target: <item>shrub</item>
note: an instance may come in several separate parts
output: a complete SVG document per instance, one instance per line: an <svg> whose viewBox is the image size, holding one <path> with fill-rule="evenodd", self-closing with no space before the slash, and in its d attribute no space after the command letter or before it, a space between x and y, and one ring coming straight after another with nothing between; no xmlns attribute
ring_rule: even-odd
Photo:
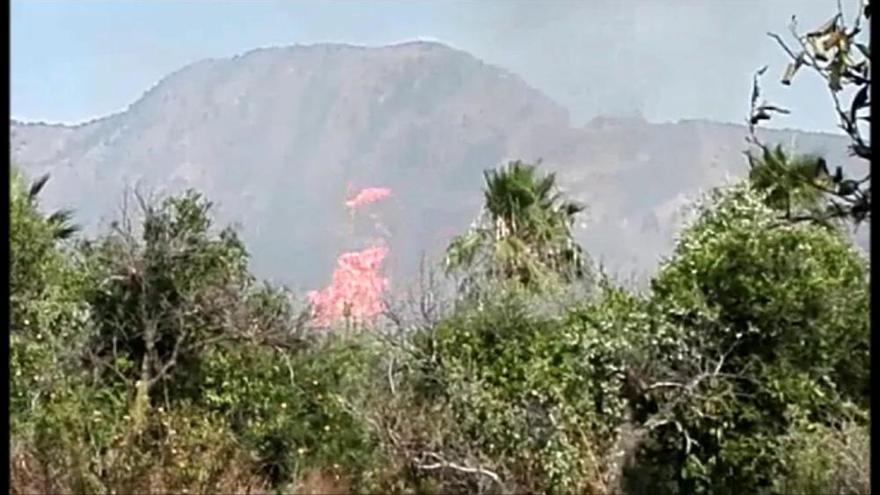
<svg viewBox="0 0 880 495"><path fill-rule="evenodd" d="M145 428L134 428L132 417L127 414L132 404L125 396L112 395L105 389L96 390L83 388L55 400L36 416L34 434L28 439L20 438L14 443L11 467L13 493L239 493L267 488L266 484L256 473L253 461L242 452L221 418L201 411L182 409L171 412L159 407L149 418Z"/></svg>
<svg viewBox="0 0 880 495"><path fill-rule="evenodd" d="M377 353L370 343L330 337L313 342L300 350L285 350L254 346L229 348L212 352L203 364L200 377L202 395L199 399L201 406L225 417L244 447L253 453L261 472L274 485L279 486L292 481L302 473L332 467L336 473L344 473L355 487L368 483L375 460L375 443L359 412L365 396L376 386L372 381Z"/></svg>
<svg viewBox="0 0 880 495"><path fill-rule="evenodd" d="M214 230L209 214L212 205L195 192L189 191L178 197L167 198L156 207L141 198L142 228L136 228L126 216L105 236L83 246L85 272L89 277L89 289L86 293L96 333L88 348L92 364L109 383L120 380L138 389L137 416L143 417L148 403L166 397L177 399L191 391L191 377L208 350L225 342L235 341L250 329L244 301L252 280L247 270L247 253L232 229Z"/></svg>
<svg viewBox="0 0 880 495"><path fill-rule="evenodd" d="M866 420L866 414L842 414L840 419L830 424L812 422L802 416L793 418L789 432L781 439L780 446L786 468L785 475L775 483L777 491L784 493L819 493L852 495L870 493L870 436Z"/></svg>
<svg viewBox="0 0 880 495"><path fill-rule="evenodd" d="M840 413L841 398L865 405L869 397L868 356L869 331L866 264L838 231L806 225L779 224L760 196L745 186L716 191L695 222L683 234L672 257L652 283L651 311L657 328L667 328L676 345L658 348L653 358L651 401L663 412L666 426L653 432L651 448L640 459L646 464L677 466L670 475L679 492L737 493L743 490L768 490L783 471L780 440L790 426L785 413L793 406L804 410L814 422L825 423Z"/></svg>
<svg viewBox="0 0 880 495"><path fill-rule="evenodd" d="M595 489L604 477L605 457L615 437L615 430L623 415L623 404L617 397L621 374L619 340L606 328L593 324L588 311L569 317L539 316L527 294L508 292L463 308L438 324L435 328L414 338L422 359L413 383L426 407L439 407L452 417L449 424L453 429L444 433L441 447L445 455L471 458L495 469L503 481L527 490L580 491Z"/></svg>
<svg viewBox="0 0 880 495"><path fill-rule="evenodd" d="M74 257L62 240L66 235L59 235L58 221L44 216L39 210L36 194L45 180L38 182L28 190L22 177L13 168L10 193L10 389L11 429L16 431L26 423L36 407L55 390L64 388L64 383L78 372L75 352L70 352L85 338L88 309L81 298L85 282L76 268Z"/></svg>

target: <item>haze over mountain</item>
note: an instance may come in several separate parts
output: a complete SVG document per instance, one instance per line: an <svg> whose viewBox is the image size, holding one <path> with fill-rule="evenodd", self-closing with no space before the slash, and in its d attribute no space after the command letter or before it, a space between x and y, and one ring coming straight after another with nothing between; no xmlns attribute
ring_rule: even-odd
<svg viewBox="0 0 880 495"><path fill-rule="evenodd" d="M239 222L257 274L302 289L325 285L340 251L362 247L379 220L390 232L389 268L392 284L415 275L422 252L436 260L451 235L465 230L477 214L481 203L482 171L511 159L542 160L545 168L556 172L568 195L589 205L584 227L577 232L587 251L616 273L649 273L669 249L681 219L681 208L705 189L746 173L744 126L697 121L653 125L636 116L597 118L581 129L571 126L567 111L513 74L439 43L415 42L377 48L329 44L255 50L233 58L200 61L169 75L123 112L77 126L10 122L12 158L32 177L48 172L52 175L43 195L48 207L74 207L77 221L91 228L115 216L126 186L138 184L150 190L167 193L194 186L216 203L219 223ZM767 140L795 144L799 151L823 153L831 163L853 163L846 155L847 140L839 136L793 131L764 131ZM393 199L352 219L342 204L348 187L391 187Z"/></svg>

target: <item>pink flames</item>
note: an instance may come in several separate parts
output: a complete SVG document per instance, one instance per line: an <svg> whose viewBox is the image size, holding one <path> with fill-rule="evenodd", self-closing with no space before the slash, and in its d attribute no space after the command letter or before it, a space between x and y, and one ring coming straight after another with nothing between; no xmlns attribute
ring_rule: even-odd
<svg viewBox="0 0 880 495"><path fill-rule="evenodd" d="M391 190L387 188L383 188L370 187L361 190L355 195L346 201L345 204L348 208L355 208L381 200L386 198L391 195Z"/></svg>
<svg viewBox="0 0 880 495"><path fill-rule="evenodd" d="M314 324L323 327L329 326L346 318L362 321L370 320L382 312L384 308L381 296L388 284L388 280L380 275L381 263L387 255L388 249L381 242L360 251L348 252L339 256L336 268L332 276L331 284L323 290L309 292L307 296L313 308ZM361 206L387 198L392 192L388 188L367 188L361 190L345 202L346 206L353 210Z"/></svg>
<svg viewBox="0 0 880 495"><path fill-rule="evenodd" d="M382 262L387 254L387 248L383 246L374 246L361 251L344 253L338 259L330 286L320 291L312 291L307 294L314 309L315 323L320 326L327 326L346 317L358 320L365 320L375 317L383 310L381 295L387 286L387 279L380 276L379 271Z"/></svg>

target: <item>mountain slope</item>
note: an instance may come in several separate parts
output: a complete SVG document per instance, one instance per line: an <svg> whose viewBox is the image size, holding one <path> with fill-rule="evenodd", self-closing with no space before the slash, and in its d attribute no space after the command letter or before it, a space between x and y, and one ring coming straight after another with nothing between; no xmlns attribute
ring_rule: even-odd
<svg viewBox="0 0 880 495"><path fill-rule="evenodd" d="M90 224L114 216L126 184L164 193L194 186L216 202L221 222L240 222L258 274L305 289L324 285L341 250L358 248L375 230L368 211L350 218L342 205L347 187L385 186L393 190L392 200L373 211L390 231L391 282L412 276L423 251L436 257L451 234L464 230L480 208L481 171L510 158L543 159L572 196L590 205L587 227L578 234L588 250L616 271L649 272L672 241L680 205L701 190L744 172L744 127L704 122L652 124L636 119L598 119L582 129L571 128L566 111L514 75L438 43L417 42L378 48L320 45L255 50L238 57L198 62L169 75L123 112L76 127L10 122L12 157L32 176L47 172L53 174L45 193L49 205L75 207L80 221ZM797 140L801 148L844 159L846 141L836 136L769 131L770 140Z"/></svg>

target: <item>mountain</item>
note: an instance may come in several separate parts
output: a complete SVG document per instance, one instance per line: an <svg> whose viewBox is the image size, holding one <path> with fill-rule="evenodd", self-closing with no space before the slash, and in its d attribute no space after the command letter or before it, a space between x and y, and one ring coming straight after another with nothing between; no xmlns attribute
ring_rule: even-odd
<svg viewBox="0 0 880 495"><path fill-rule="evenodd" d="M194 186L215 202L220 223L239 223L257 274L304 290L325 285L340 252L361 247L375 231L372 224L380 221L390 232L389 270L393 285L415 274L422 254L437 258L451 235L465 230L479 211L483 170L509 159L542 160L545 168L556 172L567 192L590 208L578 237L589 251L615 273L648 274L670 247L684 206L701 191L746 172L744 126L695 121L654 125L636 117L596 119L580 129L571 125L567 111L515 75L439 43L413 42L377 48L330 44L254 50L237 57L200 61L169 75L121 113L75 126L10 121L11 158L31 177L48 172L52 175L43 195L48 207L75 207L78 221L91 229L116 216L126 186L163 194ZM846 161L846 140L839 136L791 131L763 131L766 140L795 143L800 150L827 154L830 163ZM351 218L343 205L348 187L390 187L391 199Z"/></svg>

